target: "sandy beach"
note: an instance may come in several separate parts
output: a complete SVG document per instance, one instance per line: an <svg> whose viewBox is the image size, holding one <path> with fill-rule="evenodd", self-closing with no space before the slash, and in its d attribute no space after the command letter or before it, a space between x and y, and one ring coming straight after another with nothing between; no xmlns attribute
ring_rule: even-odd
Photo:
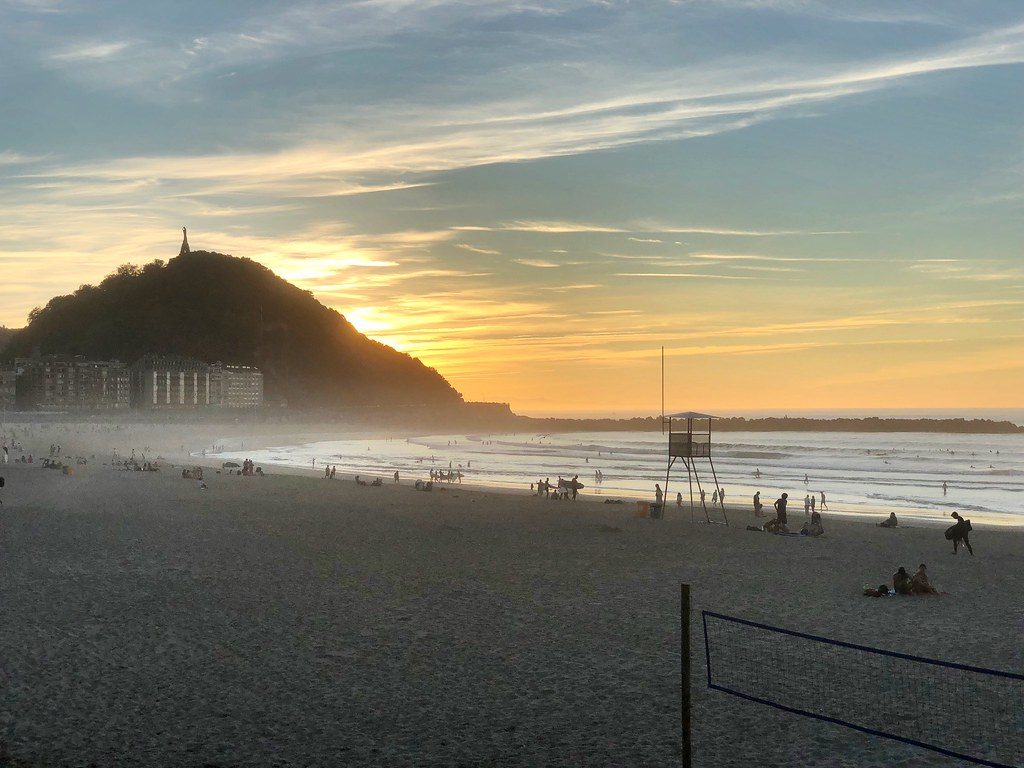
<svg viewBox="0 0 1024 768"><path fill-rule="evenodd" d="M670 507L665 520L636 519L631 505L550 502L525 494L492 494L454 486L423 494L404 483L376 488L294 474L242 477L207 473L205 491L170 468L156 473L114 471L101 456L69 477L34 465L7 465L0 514L0 659L0 737L8 764L23 766L191 765L570 766L679 765L679 584L691 584L694 613L707 609L852 642L1016 672L1024 672L1024 532L977 526L972 538L977 556L952 556L940 528L923 525L884 531L866 522L825 517L826 536L816 539L776 537L742 529L754 520L747 509L732 510L733 527L698 525ZM959 761L735 699L704 688L703 641L694 618L694 760L699 766L959 766ZM943 598L873 600L861 596L862 586L887 581L898 566L914 567L927 562L933 583L950 594Z"/></svg>

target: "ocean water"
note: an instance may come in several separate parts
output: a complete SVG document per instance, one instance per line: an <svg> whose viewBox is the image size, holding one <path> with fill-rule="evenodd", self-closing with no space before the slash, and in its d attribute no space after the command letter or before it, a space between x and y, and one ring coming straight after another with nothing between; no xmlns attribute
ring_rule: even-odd
<svg viewBox="0 0 1024 768"><path fill-rule="evenodd" d="M714 464L719 485L725 489L727 503L748 503L757 489L768 508L781 492L789 492L791 513L801 514L805 494L825 492L830 512L884 516L891 510L903 516L946 518L955 510L976 521L1024 525L1024 435L975 435L916 433L853 433L723 432L715 435ZM224 461L248 458L268 468L276 465L312 469L313 458L320 475L324 464L336 465L341 476L382 477L388 481L396 470L406 482L428 477L429 469L462 469L464 484L527 491L539 478L578 477L586 485L581 494L598 498L653 499L655 482L665 487L667 438L657 432L592 432L549 434L439 435L387 440L342 440L218 454ZM681 491L688 514L689 489L685 467L678 461L668 482L669 499ZM697 471L710 503L714 483L708 461L698 460ZM603 472L603 482L595 482L595 471Z"/></svg>

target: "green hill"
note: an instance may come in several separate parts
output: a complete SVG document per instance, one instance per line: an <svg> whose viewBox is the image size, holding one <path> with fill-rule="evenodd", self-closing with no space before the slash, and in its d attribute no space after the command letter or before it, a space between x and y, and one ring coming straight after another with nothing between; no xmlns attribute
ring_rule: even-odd
<svg viewBox="0 0 1024 768"><path fill-rule="evenodd" d="M53 298L44 308L31 311L28 326L13 333L1 353L5 359L33 354L69 354L131 362L148 353L184 355L202 360L258 366L265 374L265 404L305 408L332 408L355 405L430 405L459 403L463 398L439 373L418 360L362 335L339 313L319 303L311 293L294 286L252 260L204 251L184 253L166 263L157 260L140 268L126 264L96 286L85 285L72 294Z"/></svg>
<svg viewBox="0 0 1024 768"><path fill-rule="evenodd" d="M4 326L0 326L0 351L1 353L8 342L15 332L15 329L11 329Z"/></svg>

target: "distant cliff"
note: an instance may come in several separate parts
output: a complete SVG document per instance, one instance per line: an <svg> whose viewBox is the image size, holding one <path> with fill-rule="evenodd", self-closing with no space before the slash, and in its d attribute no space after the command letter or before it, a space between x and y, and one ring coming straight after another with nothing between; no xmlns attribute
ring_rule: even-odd
<svg viewBox="0 0 1024 768"><path fill-rule="evenodd" d="M86 285L70 295L54 297L44 308L31 311L28 326L13 333L0 354L5 359L34 354L68 354L132 362L148 353L184 355L202 360L259 366L265 374L265 404L300 409L329 409L340 406L449 405L461 403L462 397L438 372L418 360L360 334L341 314L321 304L307 291L298 288L252 260L203 251L184 252L166 264L158 260L143 267L123 266L96 286Z"/></svg>
<svg viewBox="0 0 1024 768"><path fill-rule="evenodd" d="M713 430L717 432L738 431L765 432L787 431L794 432L855 432L878 433L911 432L982 434L1024 434L1024 427L1011 422L985 419L931 419L925 418L905 419L872 417L866 418L837 418L831 419L792 417L751 418L727 417L713 419ZM574 419L518 417L519 427L552 432L587 431L657 431L661 429L660 417L642 417L627 419Z"/></svg>

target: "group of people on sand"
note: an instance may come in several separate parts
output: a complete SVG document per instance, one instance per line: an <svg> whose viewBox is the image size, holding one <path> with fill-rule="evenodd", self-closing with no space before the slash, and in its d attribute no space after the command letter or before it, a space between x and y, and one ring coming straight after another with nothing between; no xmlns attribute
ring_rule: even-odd
<svg viewBox="0 0 1024 768"><path fill-rule="evenodd" d="M542 495L546 498L552 498L558 500L571 500L575 501L578 497L580 488L581 489L585 486L579 481L579 475L574 475L572 479L568 481L559 476L557 483L552 484L549 477L543 480L538 480L535 485L531 483L531 492L536 486L536 493L538 496ZM657 493L661 493L659 485Z"/></svg>
<svg viewBox="0 0 1024 768"><path fill-rule="evenodd" d="M53 469L64 469L65 466L71 467L70 462L64 462L57 458L43 457L41 464L42 468ZM79 466L87 464L87 460L79 456L76 462Z"/></svg>
<svg viewBox="0 0 1024 768"><path fill-rule="evenodd" d="M0 463L5 464L11 463L10 462L11 451L20 451L24 448L18 440L11 440L11 444L9 446L6 438L4 438L0 452ZM24 456L22 456L22 462L24 462Z"/></svg>
<svg viewBox="0 0 1024 768"><path fill-rule="evenodd" d="M132 456L119 462L114 463L113 466L124 471L150 471L155 472L160 470L159 464L155 461L148 461L144 460L140 463L133 454Z"/></svg>
<svg viewBox="0 0 1024 768"><path fill-rule="evenodd" d="M886 584L882 584L877 587L867 587L864 591L864 596L875 597L885 597L893 594L900 595L936 595L941 594L930 582L925 563L921 563L916 573L912 577L904 567L900 566L892 578L892 592Z"/></svg>
<svg viewBox="0 0 1024 768"><path fill-rule="evenodd" d="M335 479L337 469L336 465L325 465L325 473L324 475L325 479Z"/></svg>
<svg viewBox="0 0 1024 768"><path fill-rule="evenodd" d="M241 471L241 476L249 476L262 475L263 473L262 468L255 466L254 462L250 459L245 459L242 464Z"/></svg>
<svg viewBox="0 0 1024 768"><path fill-rule="evenodd" d="M431 468L429 475L432 482L462 483L463 475L461 469L437 470Z"/></svg>
<svg viewBox="0 0 1024 768"><path fill-rule="evenodd" d="M375 478L372 482L368 482L362 479L358 474L355 478L356 484L360 486L365 486L380 487L384 484L382 478Z"/></svg>

